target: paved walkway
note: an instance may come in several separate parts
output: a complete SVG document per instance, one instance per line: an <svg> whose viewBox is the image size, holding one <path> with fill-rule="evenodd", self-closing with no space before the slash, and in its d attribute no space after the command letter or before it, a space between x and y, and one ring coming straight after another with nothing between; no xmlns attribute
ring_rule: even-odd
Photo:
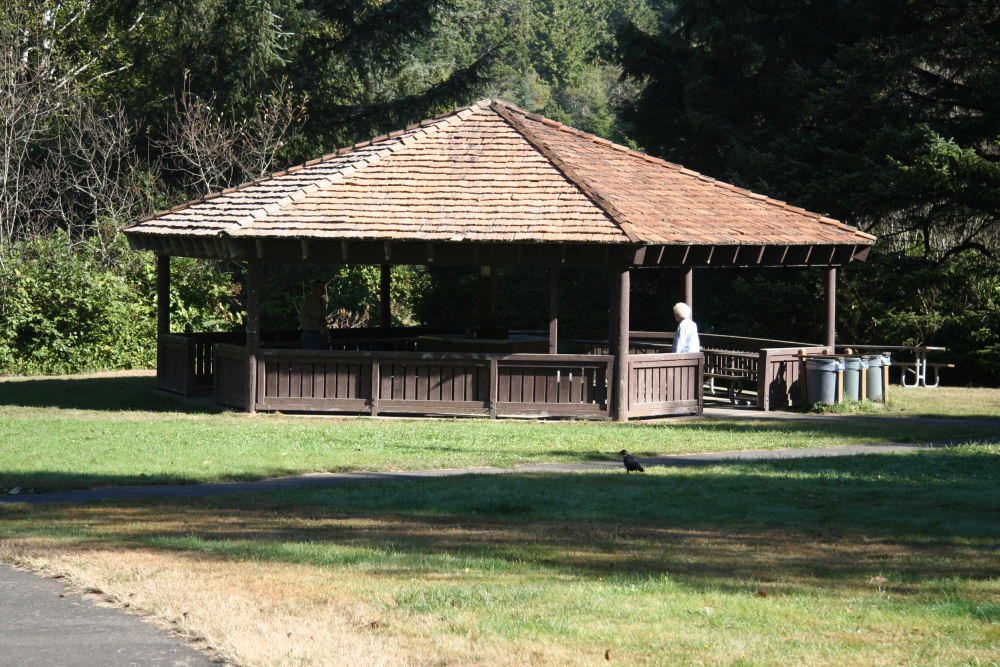
<svg viewBox="0 0 1000 667"><path fill-rule="evenodd" d="M170 665L208 666L215 663L198 651L138 617L116 609L99 607L68 591L63 583L0 565L0 667L14 665L29 667L55 665L93 666L144 665L155 667ZM115 499L208 497L213 495L253 493L286 488L326 486L382 481L407 480L474 474L500 474L522 472L576 472L592 470L622 469L622 464L616 460L558 464L541 464L504 468L478 468L378 473L370 472L309 474L260 481L195 485L129 486L0 497L0 504L13 502L34 505L49 503L76 503ZM717 464L729 461L745 461L821 457L912 451L955 444L950 442L933 443L856 445L809 449L739 451L640 458L643 465L685 467ZM759 419L885 419L877 417L850 417L761 412L738 407L706 409L708 417ZM969 424L970 420L925 420L921 422ZM1000 420L981 420L997 426L1000 433Z"/></svg>
<svg viewBox="0 0 1000 667"><path fill-rule="evenodd" d="M195 485L165 485L119 486L60 492L0 496L0 504L22 503L31 505L153 498L202 498L221 495L256 493L285 489L309 487L327 487L358 483L396 481L471 475L485 475L540 472L545 473L570 473L597 470L623 470L620 460L569 463L530 464L511 468L487 467L396 472L367 472L315 473L246 482L226 482ZM748 450L638 458L644 466L688 467L710 465L734 461L748 461L858 455L912 451L956 444L952 442L914 444L868 444L806 449Z"/></svg>
<svg viewBox="0 0 1000 667"><path fill-rule="evenodd" d="M80 595L70 591L64 582L0 565L0 665L7 667L110 667L138 665L152 667L207 667L218 664L181 640L136 616L117 609L98 606Z"/></svg>

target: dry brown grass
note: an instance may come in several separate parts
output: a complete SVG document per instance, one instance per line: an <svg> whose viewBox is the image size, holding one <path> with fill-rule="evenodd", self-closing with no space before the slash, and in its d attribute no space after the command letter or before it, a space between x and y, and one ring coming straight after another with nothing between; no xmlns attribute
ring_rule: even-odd
<svg viewBox="0 0 1000 667"><path fill-rule="evenodd" d="M902 561L917 581L926 576L996 577L998 567L980 549L942 542L870 539L860 535L807 534L769 529L734 531L562 523L517 523L404 516L287 515L255 510L217 510L194 507L90 507L60 509L52 518L86 528L78 538L16 537L0 543L0 560L67 577L81 591L97 591L104 601L152 616L240 665L592 664L606 649L602 646L520 637L512 639L478 628L476 615L446 618L396 607L398 593L415 585L457 590L485 581L528 585L532 576L597 581L618 571L663 572L686 582L715 581L716 593L694 593L696 608L718 605L719 589L755 586L772 596L812 596L818 588L836 600L861 598L884 590L901 597L914 593L909 583L882 579L878 573ZM263 543L325 543L366 548L388 543L423 553L450 553L469 548L491 552L529 549L544 567L535 574L412 568L376 563L318 566L272 559L256 561L216 553L151 548L142 544L144 537L185 535ZM901 629L889 624L881 631L883 658L906 661L911 642L926 641L930 627L911 628L909 637L897 636ZM806 624L781 630L778 636L805 644L814 632L824 642L859 642L835 628ZM665 619L656 597L636 597L632 613ZM682 641L686 633L708 632L686 621L663 628L647 628ZM657 656L615 647L618 662L656 664ZM711 661L732 657L734 649L712 646ZM987 653L962 651L967 658L988 658ZM758 589L734 591L752 600ZM818 660L823 652L809 650L804 655Z"/></svg>

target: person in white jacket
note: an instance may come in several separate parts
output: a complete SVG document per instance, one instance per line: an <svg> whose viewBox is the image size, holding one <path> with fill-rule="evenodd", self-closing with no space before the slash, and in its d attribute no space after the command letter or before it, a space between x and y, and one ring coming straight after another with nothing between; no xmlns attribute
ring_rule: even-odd
<svg viewBox="0 0 1000 667"><path fill-rule="evenodd" d="M696 353L701 351L700 341L696 323L691 319L692 313L690 306L682 301L674 305L673 312L676 320L679 323L675 334L672 348L672 352L681 353Z"/></svg>

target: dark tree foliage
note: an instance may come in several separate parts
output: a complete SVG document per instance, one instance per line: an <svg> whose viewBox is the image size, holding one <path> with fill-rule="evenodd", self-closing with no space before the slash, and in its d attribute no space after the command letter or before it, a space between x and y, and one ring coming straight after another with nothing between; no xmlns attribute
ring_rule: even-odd
<svg viewBox="0 0 1000 667"><path fill-rule="evenodd" d="M119 56L130 66L110 83L127 101L133 117L145 118L154 139L174 108L174 101L184 85L198 98L212 101L219 111L238 118L252 113L259 99L271 93L283 80L309 100L309 120L299 141L288 147L288 160L300 160L369 137L464 102L491 58L490 48L482 48L464 65L403 87L399 74L411 51L431 36L452 0L135 0L108 4L108 10L94 13L95 20L126 21L141 13L143 26L122 41Z"/></svg>
<svg viewBox="0 0 1000 667"><path fill-rule="evenodd" d="M995 320L1000 279L1000 41L1000 4L973 0L886 0L878 3L855 0L679 0L675 13L664 12L659 32L628 26L617 35L618 57L626 75L643 89L621 112L627 134L648 151L714 176L843 220L880 236L870 263L842 272L841 335L886 342L941 341L976 363L964 367L969 378L988 382L982 350L996 350L999 334L983 333L982 322ZM784 315L784 301L776 297L767 308ZM780 295L788 290L771 280L768 287Z"/></svg>
<svg viewBox="0 0 1000 667"><path fill-rule="evenodd" d="M644 83L644 89L623 113L635 137L647 150L717 177L728 179L908 243L918 238L933 253L968 247L994 254L1000 226L997 161L1000 149L1000 5L975 1L888 0L876 3L841 0L818 0L790 3L767 0L683 0L663 32L652 34L630 27L619 33L620 60L627 75ZM978 224L962 225L971 216Z"/></svg>

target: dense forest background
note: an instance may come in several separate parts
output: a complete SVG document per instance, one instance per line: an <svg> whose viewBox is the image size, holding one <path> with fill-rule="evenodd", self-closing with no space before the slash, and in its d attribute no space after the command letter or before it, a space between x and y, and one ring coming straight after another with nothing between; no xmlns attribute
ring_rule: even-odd
<svg viewBox="0 0 1000 667"><path fill-rule="evenodd" d="M856 225L880 238L868 261L840 271L838 341L945 344L959 367L946 380L996 385L1000 373L1000 6L979 0L802 0L325 0L7 0L0 25L0 373L50 373L153 365L155 345L155 281L152 256L130 251L120 229L146 215L482 98L495 97L708 174ZM695 278L695 315L703 330L809 341L822 339L822 272L699 270ZM171 263L174 330L226 330L242 326L239 266L176 259ZM265 328L294 325L294 301L316 271L330 277L333 301L345 323L368 322L378 281L377 267L267 267ZM401 323L452 324L472 307L474 276L465 270L395 267L393 319ZM636 328L671 329L669 305L681 298L679 275L641 270L634 279ZM505 271L501 316L511 327L539 327L545 323L544 281L530 272ZM607 288L603 275L566 271L561 302L575 304L564 327L605 327Z"/></svg>

